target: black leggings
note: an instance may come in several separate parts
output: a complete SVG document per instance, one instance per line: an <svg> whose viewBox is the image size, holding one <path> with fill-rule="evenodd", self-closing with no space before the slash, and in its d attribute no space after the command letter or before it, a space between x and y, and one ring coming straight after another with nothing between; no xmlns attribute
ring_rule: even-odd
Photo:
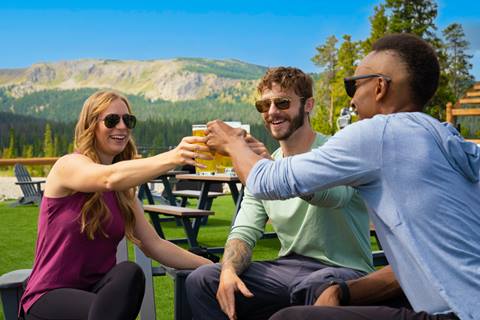
<svg viewBox="0 0 480 320"><path fill-rule="evenodd" d="M25 317L26 320L44 320L48 319L77 320L114 320L118 319L124 320L135 319L139 312L143 298L145 289L145 277L141 269L135 263L129 262L122 262L113 267L90 291L86 291L77 289L65 288L55 289L45 294L32 305Z"/></svg>

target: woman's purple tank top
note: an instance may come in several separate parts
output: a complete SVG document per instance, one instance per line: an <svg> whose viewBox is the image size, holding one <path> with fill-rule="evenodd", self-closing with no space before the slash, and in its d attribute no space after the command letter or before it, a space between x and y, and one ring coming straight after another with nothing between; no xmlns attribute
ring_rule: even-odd
<svg viewBox="0 0 480 320"><path fill-rule="evenodd" d="M93 240L89 240L85 233L80 233L80 212L87 198L87 193L78 193L62 198L55 198L43 197L39 212L38 233L34 266L25 291L20 304L25 313L41 296L51 290L58 288L71 288L88 290L106 274L116 263L116 250L118 244L124 236L124 221L121 215L115 191L103 193L103 198L111 213L111 218L103 227L108 238L98 233Z"/></svg>

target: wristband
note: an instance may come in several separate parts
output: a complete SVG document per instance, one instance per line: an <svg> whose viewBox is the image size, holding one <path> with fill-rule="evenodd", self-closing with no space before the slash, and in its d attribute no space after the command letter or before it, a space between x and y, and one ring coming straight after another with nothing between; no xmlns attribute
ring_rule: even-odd
<svg viewBox="0 0 480 320"><path fill-rule="evenodd" d="M350 299L350 292L348 286L345 282L346 281L338 280L334 280L330 282L330 286L334 285L338 285L340 289L341 295L339 301L341 306L349 305Z"/></svg>

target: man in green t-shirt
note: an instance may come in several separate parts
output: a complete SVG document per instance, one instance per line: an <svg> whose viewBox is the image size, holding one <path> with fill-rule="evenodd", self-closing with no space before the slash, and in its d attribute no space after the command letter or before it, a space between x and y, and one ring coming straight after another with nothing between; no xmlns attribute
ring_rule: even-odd
<svg viewBox="0 0 480 320"><path fill-rule="evenodd" d="M349 187L342 186L288 200L263 201L255 199L247 190L226 244L222 263L201 267L190 274L187 279L187 295L195 319L265 319L282 308L293 305L312 305L324 288L332 281L343 281L357 278L373 271L369 231L369 219L365 205L355 190ZM256 103L256 108L262 115L266 128L281 145L272 155L273 160L306 152L325 143L328 138L312 130L308 117L314 106L312 79L299 69L280 67L268 70L258 85L258 91L261 97ZM281 245L278 258L272 261L251 262L252 251L257 241L262 237L268 219L276 232ZM247 137L252 148L259 154L267 154L264 145L251 137Z"/></svg>

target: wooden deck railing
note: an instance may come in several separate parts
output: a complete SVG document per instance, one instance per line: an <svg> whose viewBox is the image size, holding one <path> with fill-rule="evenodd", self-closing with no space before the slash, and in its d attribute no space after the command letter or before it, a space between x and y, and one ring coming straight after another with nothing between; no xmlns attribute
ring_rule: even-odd
<svg viewBox="0 0 480 320"><path fill-rule="evenodd" d="M16 163L20 163L26 165L51 165L55 163L59 158L57 157L44 157L42 158L38 157L36 158L19 158L3 159L5 158L0 159L0 166L12 166L16 164Z"/></svg>
<svg viewBox="0 0 480 320"><path fill-rule="evenodd" d="M3 166L12 166L16 164L16 163L20 163L26 165L52 165L60 158L58 157L37 157L33 158L14 158L8 159L0 158L0 167ZM137 154L136 158L142 158L142 156Z"/></svg>
<svg viewBox="0 0 480 320"><path fill-rule="evenodd" d="M458 116L480 116L480 108L461 108L461 104L476 105L480 105L480 82L475 84L470 88L467 91L464 96L460 99L454 104L448 102L446 106L446 121L453 124L455 123L455 118ZM466 139L475 143L480 144L480 139Z"/></svg>

